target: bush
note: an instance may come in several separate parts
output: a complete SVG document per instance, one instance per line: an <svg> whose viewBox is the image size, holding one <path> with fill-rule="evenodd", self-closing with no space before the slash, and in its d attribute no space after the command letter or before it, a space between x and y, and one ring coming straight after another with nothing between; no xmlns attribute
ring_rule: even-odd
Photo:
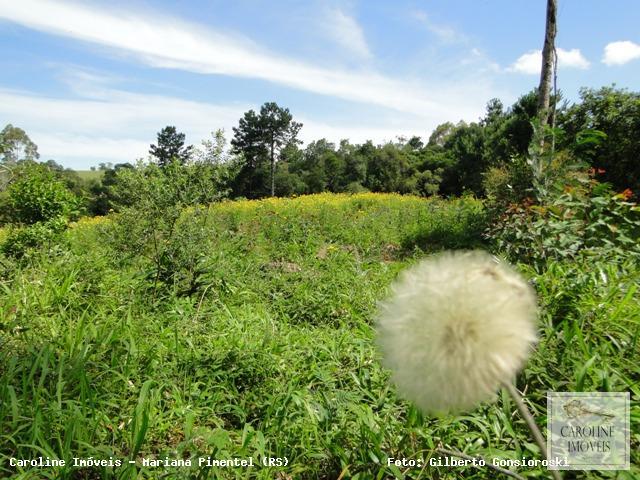
<svg viewBox="0 0 640 480"><path fill-rule="evenodd" d="M67 218L79 215L80 201L55 175L47 166L33 162L26 162L18 170L16 180L12 182L8 188L8 201L13 213L9 215L9 221L30 225L62 217Z"/></svg>
<svg viewBox="0 0 640 480"><path fill-rule="evenodd" d="M11 206L8 192L6 191L0 191L0 226L10 223L12 215L11 214Z"/></svg>
<svg viewBox="0 0 640 480"><path fill-rule="evenodd" d="M359 182L355 181L350 183L346 186L344 191L347 193L356 194L368 192L370 191Z"/></svg>
<svg viewBox="0 0 640 480"><path fill-rule="evenodd" d="M509 164L497 167L491 167L483 173L483 178L482 185L489 203L498 207L520 202L531 195L532 181L531 167L526 162L523 158L513 158Z"/></svg>
<svg viewBox="0 0 640 480"><path fill-rule="evenodd" d="M18 259L24 257L31 250L56 241L60 235L66 228L67 223L65 217L56 217L44 222L40 222L24 227L17 228L11 231L7 237L0 246L0 251L8 257L12 257Z"/></svg>
<svg viewBox="0 0 640 480"><path fill-rule="evenodd" d="M632 193L628 190L617 194L611 191L610 186L591 179L581 185L567 186L563 193L553 198L545 205L536 205L530 200L512 205L506 212L493 226L489 234L496 241L499 248L514 259L540 266L549 259L573 259L580 255L604 257L616 260L621 260L630 256L640 257L640 247L636 241L640 233L640 208L635 203L628 201Z"/></svg>
<svg viewBox="0 0 640 480"><path fill-rule="evenodd" d="M155 290L162 288L174 291L178 296L195 294L200 288L201 276L211 273L210 256L209 252L211 242L210 233L207 227L208 210L200 209L192 211L185 211L176 222L175 227L171 231L154 232L162 241L155 242L152 248L148 252L148 258L152 261L146 277L147 286Z"/></svg>
<svg viewBox="0 0 640 480"><path fill-rule="evenodd" d="M199 204L207 204L217 201L226 196L227 192L224 185L227 180L225 176L227 172L222 168L216 165L201 163L183 165L175 161L161 168L155 164L144 164L140 162L133 168L122 168L117 171L116 179L111 186L112 203L116 210L131 207L143 210L152 210L159 213L171 207L182 207Z"/></svg>
<svg viewBox="0 0 640 480"><path fill-rule="evenodd" d="M172 162L161 168L154 164L148 165L139 164L136 168L120 170L113 190L119 212L115 218L115 222L108 230L109 242L123 261L141 257L145 260L141 267L144 271L144 287L157 291L161 289L174 289L178 294L189 295L197 290L198 276L208 268L203 265L203 249L208 241L206 229L206 209L199 204L209 204L222 198L225 194L221 186L220 170L214 165L203 164L181 165L177 162Z"/></svg>

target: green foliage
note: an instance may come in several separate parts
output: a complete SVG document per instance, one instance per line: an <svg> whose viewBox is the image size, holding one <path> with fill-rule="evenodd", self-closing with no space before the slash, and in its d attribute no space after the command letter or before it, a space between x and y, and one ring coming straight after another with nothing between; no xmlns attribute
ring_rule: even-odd
<svg viewBox="0 0 640 480"><path fill-rule="evenodd" d="M44 222L59 217L71 218L79 215L80 201L53 172L47 165L39 164L32 161L21 164L14 179L8 188L8 199L11 210L10 221L25 224L34 224L38 222Z"/></svg>
<svg viewBox="0 0 640 480"><path fill-rule="evenodd" d="M424 160L424 168L442 169L439 192L448 195L459 195L468 190L478 196L483 196L519 198L523 196L524 189L530 188L523 173L522 162L527 155L533 132L531 122L536 116L536 91L521 97L510 109L505 110L501 102L495 98L488 103L486 116L478 123L467 124L462 122L455 126L449 122L441 125L435 129L422 153ZM493 189L489 193L486 188ZM498 182L502 178L504 183Z"/></svg>
<svg viewBox="0 0 640 480"><path fill-rule="evenodd" d="M542 205L535 205L530 202L512 205L491 231L491 236L497 240L498 247L512 257L524 262L540 266L550 259L575 259L579 257L590 257L609 258L616 262L623 258L640 257L637 240L640 236L640 209L635 203L628 201L630 192L616 194L612 192L607 184L601 184L593 180L583 179L580 186L567 186L564 192L551 198L548 202Z"/></svg>
<svg viewBox="0 0 640 480"><path fill-rule="evenodd" d="M259 198L271 195L286 196L325 192L347 192L362 191L410 193L425 196L437 194L458 196L468 191L479 197L487 197L496 204L519 202L541 188L548 189L561 172L547 168L549 185L541 185L541 167L555 159L550 148L540 152L531 151L532 138L545 138L549 148L553 134L555 146L554 150L603 172L601 179L612 184L618 192L630 187L635 196L640 189L640 175L637 171L638 143L639 93L607 87L598 90L583 89L580 101L573 105L562 105L556 116L557 129L534 130L537 118L537 90L526 93L508 108L495 98L488 102L485 115L476 123L443 123L434 129L426 143L419 137L376 145L369 141L357 145L343 139L338 146L324 139L309 143L304 150L299 149L297 137L302 125L294 121L290 112L274 103L264 103L259 112L247 111L234 131L230 155L227 151L223 131L217 131L197 148L185 146L185 136L173 127L164 127L150 151L162 167L175 160L183 164L192 163L216 165L218 174L224 177L222 182L236 197ZM112 186L117 175L87 180L49 160L49 167L82 202L90 213L105 215L117 205ZM24 131L9 126L5 128L7 140L0 140L4 152L10 152L11 162L0 162L0 193L14 176L15 159L37 157L37 151ZM108 172L120 167L102 163L100 170ZM528 175L526 161L531 161L536 174ZM563 162L562 169L571 162Z"/></svg>
<svg viewBox="0 0 640 480"><path fill-rule="evenodd" d="M449 157L453 159L452 164L445 170L441 189L442 193L460 195L465 189L477 195L482 195L481 174L486 167L482 154L484 139L484 132L482 127L475 123L468 124L460 123L447 138L444 147Z"/></svg>
<svg viewBox="0 0 640 480"><path fill-rule="evenodd" d="M417 173L406 182L406 190L426 197L436 195L439 191L440 185L442 181L443 169L441 168L437 168L433 170L427 170Z"/></svg>
<svg viewBox="0 0 640 480"><path fill-rule="evenodd" d="M27 226L10 229L8 234L4 240L0 244L0 252L9 257L20 259L33 252L33 250L44 246L51 247L57 243L61 234L67 227L67 220L63 217L55 217L46 221L38 222Z"/></svg>
<svg viewBox="0 0 640 480"><path fill-rule="evenodd" d="M157 216L162 212L172 208L179 211L186 206L200 204L207 204L218 200L226 193L224 190L225 172L215 164L197 162L185 166L176 161L170 162L162 168L154 164L145 164L139 161L135 167L125 166L114 171L114 179L111 189L114 206L119 209L134 207L142 211L150 211Z"/></svg>
<svg viewBox="0 0 640 480"><path fill-rule="evenodd" d="M314 141L301 151L294 141L300 127L275 104L265 104L259 115L249 111L240 122L233 144L237 157L226 155L222 131L193 152L184 149L184 136L168 129L156 148L160 165L104 165L104 177L91 186L93 212L117 211L106 218L83 219L66 231L66 219L88 187L59 165L16 164L10 168L11 186L0 199L18 222L30 225L0 231L0 457L32 458L34 451L53 458L88 457L214 458L287 456L287 468L226 469L220 476L255 478L457 478L459 471L433 466L407 471L386 465L388 457L432 457L440 444L476 455L509 459L539 455L507 396L460 417L425 418L397 395L379 361L371 322L377 304L400 271L431 251L493 246L495 253L511 257L537 288L541 306L540 343L517 381L535 412L544 412L547 390L631 391L631 478L640 475L638 318L640 212L629 189L617 194L592 178L600 174L620 189L624 171L633 172L636 95L606 90L583 95L583 102L558 115L557 150L539 149L539 138L552 132L534 130L535 94L527 94L509 109L494 99L478 124L440 124L425 144L417 137L384 144ZM12 468L0 460L0 476L59 478L205 478L213 473L207 468L168 469L139 466L49 469ZM350 192L258 201L221 202L231 185L237 193L254 197L272 193L284 196L323 191ZM473 194L488 196L486 205L470 196L449 200L358 192L365 190L412 192L422 196ZM464 478L492 478L486 469L468 469ZM504 214L487 231L487 207ZM291 128L281 141L268 135L288 123ZM544 478L544 469L520 470L527 478ZM587 177L576 158L596 166ZM587 472L577 478L608 478L604 472Z"/></svg>
<svg viewBox="0 0 640 480"><path fill-rule="evenodd" d="M0 426L0 457L32 458L34 450L48 456L192 458L210 455L218 458L288 456L287 468L226 469L224 475L252 478L457 478L458 472L437 466L405 471L386 464L387 457L434 456L440 444L475 455L508 458L539 455L507 396L462 417L425 418L397 395L378 359L371 323L377 304L398 272L431 251L494 246L495 253L510 256L537 288L541 308L540 343L517 381L535 412L544 412L547 390L630 391L632 398L632 477L638 475L638 375L640 211L628 189L619 194L593 179L597 174L619 186L634 150L633 133L636 96L611 90L591 93L557 119L567 132L533 129L535 95L529 93L508 109L491 100L480 123L438 126L426 145L417 137L380 145L318 140L300 151L294 139L300 126L289 118L292 129L282 143L264 133L277 130L288 112L266 103L259 115L248 111L235 131L234 148L239 157L227 156L222 131L188 157L181 135L171 131L157 146L181 145L159 165L105 166L102 181L91 185L93 212L117 212L106 218L84 219L66 231L66 219L88 187L58 165L13 164L11 186L0 198L28 226L0 231ZM119 469L14 469L0 461L0 476L59 478L206 478L212 470L201 468L173 469L126 466ZM356 193L258 201L221 202L229 185L244 196L268 196L271 184L278 196L327 191ZM365 190L412 192L422 196L471 192L489 197L485 205L471 196L448 200L357 192ZM557 149L539 149L539 138L555 133ZM487 469L469 469L464 478L491 478ZM525 477L543 478L544 469L520 470ZM488 210L502 213L487 231ZM588 177L576 158L595 166ZM601 472L589 472L577 478L609 478Z"/></svg>
<svg viewBox="0 0 640 480"><path fill-rule="evenodd" d="M486 116L481 122L485 131L485 140L482 153L486 164L494 167L507 164L511 159L526 156L533 134L532 122L537 116L537 90L533 90L519 98L516 103L504 112L502 104L494 99L488 103Z"/></svg>
<svg viewBox="0 0 640 480"><path fill-rule="evenodd" d="M9 194L5 189L4 191L0 190L0 227L11 222L12 220L12 211L11 211Z"/></svg>
<svg viewBox="0 0 640 480"><path fill-rule="evenodd" d="M513 191L511 171L505 167L490 167L483 175L483 179L482 184L489 201L503 204L507 204L514 200L512 192ZM521 199L514 199L517 201Z"/></svg>
<svg viewBox="0 0 640 480"><path fill-rule="evenodd" d="M636 194L640 189L640 134L640 93L612 87L597 89L581 89L581 102L574 104L559 116L559 125L568 133L563 146L573 149L576 154L594 168L604 170L603 180L610 183L619 191L629 188ZM585 142L585 132L599 137L596 143Z"/></svg>
<svg viewBox="0 0 640 480"><path fill-rule="evenodd" d="M290 172L289 165L284 162L278 166L275 176L275 194L281 197L285 197L303 194L307 192L307 184L295 173Z"/></svg>
<svg viewBox="0 0 640 480"><path fill-rule="evenodd" d="M369 190L360 183L358 182L351 182L344 188L344 192L347 193L354 194L368 192Z"/></svg>
<svg viewBox="0 0 640 480"><path fill-rule="evenodd" d="M175 161L181 164L185 164L190 158L193 150L193 146L185 146L185 134L177 132L176 126L165 126L157 135L157 145L153 143L150 147L149 153L156 158L158 165L162 168Z"/></svg>
<svg viewBox="0 0 640 480"><path fill-rule="evenodd" d="M282 108L273 102L268 102L261 107L259 115L252 110L245 113L238 126L233 128L234 136L231 142L234 152L243 155L245 163L240 172L234 190L235 194L251 198L265 196L269 193L275 196L275 184L276 164L280 159L282 150L301 142L296 138L303 124L294 121L292 116L287 108ZM265 182L267 167L269 171L268 176L269 182Z"/></svg>
<svg viewBox="0 0 640 480"><path fill-rule="evenodd" d="M36 161L39 157L37 147L28 136L25 131L8 123L0 133L0 194L1 196L15 176L18 162L29 161ZM2 223L4 215L0 214L0 224ZM3 199L0 196L0 207Z"/></svg>
<svg viewBox="0 0 640 480"><path fill-rule="evenodd" d="M177 221L184 232L174 246L196 234L209 240L201 244L200 270L193 293L170 289L154 299L140 279L152 263L151 257L121 254L121 244L109 242L110 219L84 219L65 233L70 246L57 257L41 253L0 281L0 414L2 457L31 458L35 450L53 458L89 457L102 458L163 457L193 459L193 468L131 466L83 468L10 468L7 461L0 462L0 475L64 479L208 478L213 469L196 466L198 456L254 458L255 468L223 470L219 478L413 478L459 479L461 470L431 466L407 470L387 465L387 457L436 457L438 444L491 458L539 458L508 396L460 417L425 418L397 394L379 360L371 322L378 301L401 270L434 249L473 246L460 240L481 241L476 232L484 211L480 202L471 198L446 200L373 194L324 196L217 203L207 211L186 209ZM537 287L541 304L540 343L517 381L535 412L544 413L547 390L631 391L631 478L638 475L638 376L639 262L614 263L583 256L575 260L551 260L540 274L527 265L519 265ZM281 468L257 466L262 456L287 456L289 465ZM463 475L472 480L495 478L491 470L468 468ZM523 468L518 473L528 478L547 478L545 469ZM609 478L605 472L580 473L577 478L591 480Z"/></svg>
<svg viewBox="0 0 640 480"><path fill-rule="evenodd" d="M91 195L91 200L89 210L93 215L105 215L118 208L118 204L129 204L132 202L127 200L128 194L121 190L117 193L118 175L119 170L124 169L132 169L135 167L127 162L123 164L117 164L110 168L106 168L97 172L101 175L98 180L90 183L89 188Z"/></svg>
<svg viewBox="0 0 640 480"><path fill-rule="evenodd" d="M21 128L15 127L11 124L7 124L0 133L0 164L13 165L20 161L34 161L38 159L39 155L37 150L37 146Z"/></svg>
<svg viewBox="0 0 640 480"><path fill-rule="evenodd" d="M365 185L368 189L378 192L406 192L404 181L408 177L407 172L409 168L408 160L401 150L395 147L391 144L387 144L380 148L375 149L368 161L367 168L367 175Z"/></svg>
<svg viewBox="0 0 640 480"><path fill-rule="evenodd" d="M161 289L173 288L187 292L193 289L197 279L198 260L207 241L201 221L207 221L199 212L207 207L199 207L219 200L225 195L219 166L208 162L182 165L175 160L162 168L154 164L145 165L140 163L134 168L123 168L117 171L117 182L111 186L115 205L119 212L114 223L108 230L112 243L118 245L120 250L130 258L138 256L147 259L150 263L145 266L144 284L155 292ZM190 214L185 211L185 207L196 207Z"/></svg>

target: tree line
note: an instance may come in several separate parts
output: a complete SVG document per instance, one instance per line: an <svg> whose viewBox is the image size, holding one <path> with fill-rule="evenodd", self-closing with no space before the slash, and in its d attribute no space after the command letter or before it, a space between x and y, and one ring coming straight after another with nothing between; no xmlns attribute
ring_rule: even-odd
<svg viewBox="0 0 640 480"><path fill-rule="evenodd" d="M402 138L383 144L375 144L371 141L355 144L346 139L336 144L325 139L316 140L303 147L297 137L303 125L295 121L290 111L272 102L266 103L257 111L249 110L239 121L229 145L220 129L198 146L186 145L186 136L173 125L158 131L156 142L150 145L148 161L100 166L103 173L99 179L85 180L51 160L40 163L37 147L22 129L8 125L0 132L0 202L2 222L19 221L9 210L20 207L9 200L26 175L49 181L48 195L68 203L68 195L54 192L64 190L76 198L73 209L93 215L101 215L135 203L136 190L145 179L182 176L191 190L190 201L206 203L221 198L260 198L272 195L287 196L327 192L396 192L405 194L455 196L470 194L516 202L526 197L533 181L529 165L531 142L538 113L538 91L533 91L520 97L512 106L505 107L499 99L490 100L482 117L476 122L442 123L426 138ZM561 172L576 164L597 171L601 181L610 183L615 190L640 191L640 94L613 87L581 90L579 101L574 104L562 103L555 114L554 127L546 127L553 134L555 152L552 167ZM47 193L33 191L41 197Z"/></svg>

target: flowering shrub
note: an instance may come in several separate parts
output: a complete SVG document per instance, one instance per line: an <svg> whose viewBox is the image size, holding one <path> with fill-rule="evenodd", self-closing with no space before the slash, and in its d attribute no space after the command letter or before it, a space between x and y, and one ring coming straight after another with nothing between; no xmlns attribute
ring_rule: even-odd
<svg viewBox="0 0 640 480"><path fill-rule="evenodd" d="M640 246L636 241L640 234L640 207L630 200L632 192L628 189L621 193L613 193L608 185L590 179L573 186L567 186L562 193L553 198L545 205L537 205L529 198L519 204L511 205L490 229L488 235L495 240L499 248L515 259L538 265L548 259L574 258L580 255L595 255L621 259L630 255L640 256Z"/></svg>

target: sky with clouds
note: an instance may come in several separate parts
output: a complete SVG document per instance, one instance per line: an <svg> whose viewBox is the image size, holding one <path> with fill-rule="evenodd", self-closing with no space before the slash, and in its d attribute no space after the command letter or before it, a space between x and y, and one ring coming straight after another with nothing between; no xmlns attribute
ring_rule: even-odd
<svg viewBox="0 0 640 480"><path fill-rule="evenodd" d="M295 119L304 123L300 136L305 142L317 139L386 142L402 135L427 137L435 126L446 121L476 121L482 116L488 99L499 98L507 105L538 85L546 6L545 0L377 0L345 1L233 0L139 1L0 0L0 128L9 122L24 129L39 147L42 159L54 159L67 167L84 169L102 162L123 162L146 156L158 130L169 124L186 133L188 143L198 144L217 128L224 128L229 138L242 113L271 100L290 109ZM617 86L640 91L640 3L636 0L559 0L557 45L558 57L558 86L567 100L576 101L581 87Z"/></svg>

